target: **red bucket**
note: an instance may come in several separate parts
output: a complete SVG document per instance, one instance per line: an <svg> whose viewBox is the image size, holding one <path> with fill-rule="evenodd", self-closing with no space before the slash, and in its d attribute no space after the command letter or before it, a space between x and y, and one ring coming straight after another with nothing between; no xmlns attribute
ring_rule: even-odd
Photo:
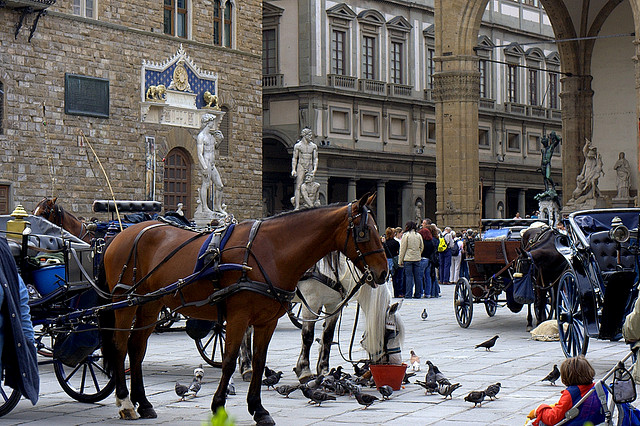
<svg viewBox="0 0 640 426"><path fill-rule="evenodd" d="M407 364L403 363L402 365L392 365L388 364L370 365L370 370L377 388L386 385L391 386L393 390L400 390L407 368Z"/></svg>

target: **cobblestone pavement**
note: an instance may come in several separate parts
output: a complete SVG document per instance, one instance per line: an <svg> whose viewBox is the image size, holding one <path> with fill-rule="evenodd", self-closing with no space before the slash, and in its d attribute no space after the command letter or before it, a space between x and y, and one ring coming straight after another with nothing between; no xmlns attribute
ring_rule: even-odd
<svg viewBox="0 0 640 426"><path fill-rule="evenodd" d="M532 341L526 330L526 309L517 315L501 307L493 318L487 316L483 305L474 305L474 316L470 327L464 330L458 326L453 310L453 286L443 286L441 299L406 300L400 312L408 330L402 356L408 360L411 348L421 357L423 363L428 359L435 363L452 382L460 382L462 387L454 392L452 400L445 400L439 395L426 395L418 385L411 384L394 393L389 401L379 402L364 410L352 398L345 396L323 403L320 407L309 405L300 392L296 391L287 399L270 390L262 389L263 403L279 425L364 424L421 425L523 425L528 412L542 402L556 402L563 387L559 381L557 387L540 381L551 369L554 363L560 363L564 358L559 342ZM165 424L200 425L210 417L210 403L220 375L220 370L205 365L205 382L197 398L179 401L174 392L175 381L187 383L191 380L193 368L202 362L192 340L183 331L152 335L144 366L147 394L157 410L158 418L153 420L139 420L131 424ZM0 420L4 424L55 425L106 424L124 424L118 419L113 395L98 404L77 403L62 391L56 379L51 365L44 365L40 367L41 395L36 407L23 399L14 410ZM267 361L268 367L285 372L281 383L294 383L296 379L292 370L300 349L300 332L286 318L282 318L272 340ZM628 346L620 342L599 341L591 339L587 356L600 377L627 353ZM234 378L238 393L227 400L228 412L240 426L254 424L247 411L245 399L248 386L236 371ZM501 382L502 387L497 400L487 401L477 408L462 399L469 391L483 389L494 382ZM339 339L342 350L346 355L356 306L352 302L345 310ZM474 349L474 345L496 335L500 336L493 351ZM331 366L343 365L346 371L352 370L334 347ZM364 353L358 346L354 350L353 359L364 358ZM430 314L425 322L419 315L426 306ZM417 376L424 380L425 368Z"/></svg>

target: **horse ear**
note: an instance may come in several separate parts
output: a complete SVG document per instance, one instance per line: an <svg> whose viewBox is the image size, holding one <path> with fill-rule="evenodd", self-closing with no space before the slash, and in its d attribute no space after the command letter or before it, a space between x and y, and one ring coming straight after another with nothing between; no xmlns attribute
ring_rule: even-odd
<svg viewBox="0 0 640 426"><path fill-rule="evenodd" d="M358 204L360 209L364 206L371 206L376 197L376 192L372 194L368 192L362 196L358 201Z"/></svg>
<svg viewBox="0 0 640 426"><path fill-rule="evenodd" d="M52 201L54 205L56 203L57 199L57 197L53 197Z"/></svg>

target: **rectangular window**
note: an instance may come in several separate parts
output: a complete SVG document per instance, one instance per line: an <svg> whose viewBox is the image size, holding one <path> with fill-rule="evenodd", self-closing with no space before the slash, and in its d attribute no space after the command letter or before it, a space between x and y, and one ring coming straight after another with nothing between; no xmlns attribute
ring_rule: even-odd
<svg viewBox="0 0 640 426"><path fill-rule="evenodd" d="M263 30L262 53L263 75L269 75L277 73L277 63L276 56L277 52L276 45L276 29L269 29Z"/></svg>
<svg viewBox="0 0 640 426"><path fill-rule="evenodd" d="M485 129L479 129L478 134L478 143L479 147L484 148L488 148L490 147L489 134L489 130Z"/></svg>
<svg viewBox="0 0 640 426"><path fill-rule="evenodd" d="M391 82L395 84L403 84L403 77L402 56L403 44L399 42L391 42Z"/></svg>
<svg viewBox="0 0 640 426"><path fill-rule="evenodd" d="M232 9L233 5L232 5L231 1L227 0L225 4L224 15L224 46L230 48L232 45L232 15L233 17Z"/></svg>
<svg viewBox="0 0 640 426"><path fill-rule="evenodd" d="M222 44L222 33L221 29L222 23L222 17L221 4L220 0L214 0L213 5L213 41L214 45L218 45L218 46ZM263 35L264 38L264 32Z"/></svg>
<svg viewBox="0 0 640 426"><path fill-rule="evenodd" d="M558 73L550 73L549 76L550 80L549 81L549 107L552 109L558 109Z"/></svg>
<svg viewBox="0 0 640 426"><path fill-rule="evenodd" d="M533 153L539 153L540 151L540 136L536 135L529 135L528 138L528 152Z"/></svg>
<svg viewBox="0 0 640 426"><path fill-rule="evenodd" d="M518 101L518 66L514 64L508 64L507 67L507 86L508 102L517 103Z"/></svg>
<svg viewBox="0 0 640 426"><path fill-rule="evenodd" d="M375 78L375 68L374 64L375 58L375 37L365 36L363 38L362 61L362 75L363 79L374 80Z"/></svg>
<svg viewBox="0 0 640 426"><path fill-rule="evenodd" d="M511 133L510 131L507 135L507 150L509 151L520 152L520 134L516 133Z"/></svg>
<svg viewBox="0 0 640 426"><path fill-rule="evenodd" d="M433 88L433 77L435 70L435 61L434 63L435 50L432 48L428 48L427 51L427 77L426 88L432 90Z"/></svg>
<svg viewBox="0 0 640 426"><path fill-rule="evenodd" d="M480 59L478 64L480 75L480 98L489 98L487 87L488 87L487 82L488 77L487 70L487 61L483 59Z"/></svg>
<svg viewBox="0 0 640 426"><path fill-rule="evenodd" d="M185 38L187 37L188 30L187 26L188 22L187 11L187 0L164 0L164 33L175 36Z"/></svg>
<svg viewBox="0 0 640 426"><path fill-rule="evenodd" d="M427 123L427 142L434 143L436 142L436 126L435 122L429 121Z"/></svg>
<svg viewBox="0 0 640 426"><path fill-rule="evenodd" d="M96 18L95 0L73 0L72 8L72 12L74 15L94 19Z"/></svg>
<svg viewBox="0 0 640 426"><path fill-rule="evenodd" d="M346 32L339 30L333 30L331 43L332 49L332 73L339 75L346 75L346 53L345 48Z"/></svg>
<svg viewBox="0 0 640 426"><path fill-rule="evenodd" d="M10 213L9 208L9 189L10 189L9 185L0 185L0 214L7 215Z"/></svg>
<svg viewBox="0 0 640 426"><path fill-rule="evenodd" d="M538 105L538 70L533 69L529 69L529 105Z"/></svg>

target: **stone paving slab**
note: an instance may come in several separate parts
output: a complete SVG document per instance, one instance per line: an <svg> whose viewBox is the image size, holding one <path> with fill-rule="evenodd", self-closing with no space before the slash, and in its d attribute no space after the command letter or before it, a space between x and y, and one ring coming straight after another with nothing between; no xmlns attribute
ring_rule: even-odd
<svg viewBox="0 0 640 426"><path fill-rule="evenodd" d="M526 309L517 314L501 307L493 318L487 317L483 305L474 305L474 316L469 329L458 327L453 310L453 286L443 286L441 299L406 299L400 311L407 330L402 356L407 359L411 348L421 357L423 365L428 358L453 382L460 382L462 387L454 392L452 400L445 400L439 395L426 395L418 385L411 384L394 393L389 401L379 402L365 410L352 398L345 396L324 403L319 407L310 405L298 390L287 399L270 390L262 389L263 403L279 425L303 426L310 425L350 425L363 424L464 426L469 425L522 425L528 412L543 402L556 402L563 387L560 382L555 387L540 381L551 369L554 363L560 364L564 358L559 342L540 342L531 340L526 330ZM200 425L210 417L210 404L221 370L205 365L205 382L196 398L180 401L173 391L175 382L190 383L193 368L202 362L192 340L181 331L152 335L144 366L147 393L158 414L158 419L126 423L138 425ZM41 365L40 369L41 381L41 397L36 407L24 400L9 414L0 419L0 424L16 424L34 426L102 424L126 424L118 419L113 395L98 404L84 404L73 400L62 391L54 375L52 365ZM300 332L284 317L280 322L270 345L267 361L268 367L285 372L281 383L296 383L295 375L292 370L299 354ZM628 346L620 342L599 341L591 339L587 356L600 377L628 352ZM253 421L246 409L246 393L248 386L236 372L234 378L238 394L229 398L226 408L239 425L252 425ZM477 408L462 399L472 390L480 390L495 382L501 382L502 387L497 400L485 402ZM340 333L335 336L346 356L355 312L355 304L351 303L345 309ZM474 345L496 335L500 336L493 350L474 349ZM331 366L343 365L345 371L353 371L334 347ZM353 351L354 359L365 358L365 352L356 346ZM420 314L426 306L430 315L426 321L421 321ZM414 378L424 379L427 369L424 365ZM312 351L312 364L317 357L317 346ZM362 327L358 327L356 343L361 335ZM374 388L366 392L377 394Z"/></svg>

